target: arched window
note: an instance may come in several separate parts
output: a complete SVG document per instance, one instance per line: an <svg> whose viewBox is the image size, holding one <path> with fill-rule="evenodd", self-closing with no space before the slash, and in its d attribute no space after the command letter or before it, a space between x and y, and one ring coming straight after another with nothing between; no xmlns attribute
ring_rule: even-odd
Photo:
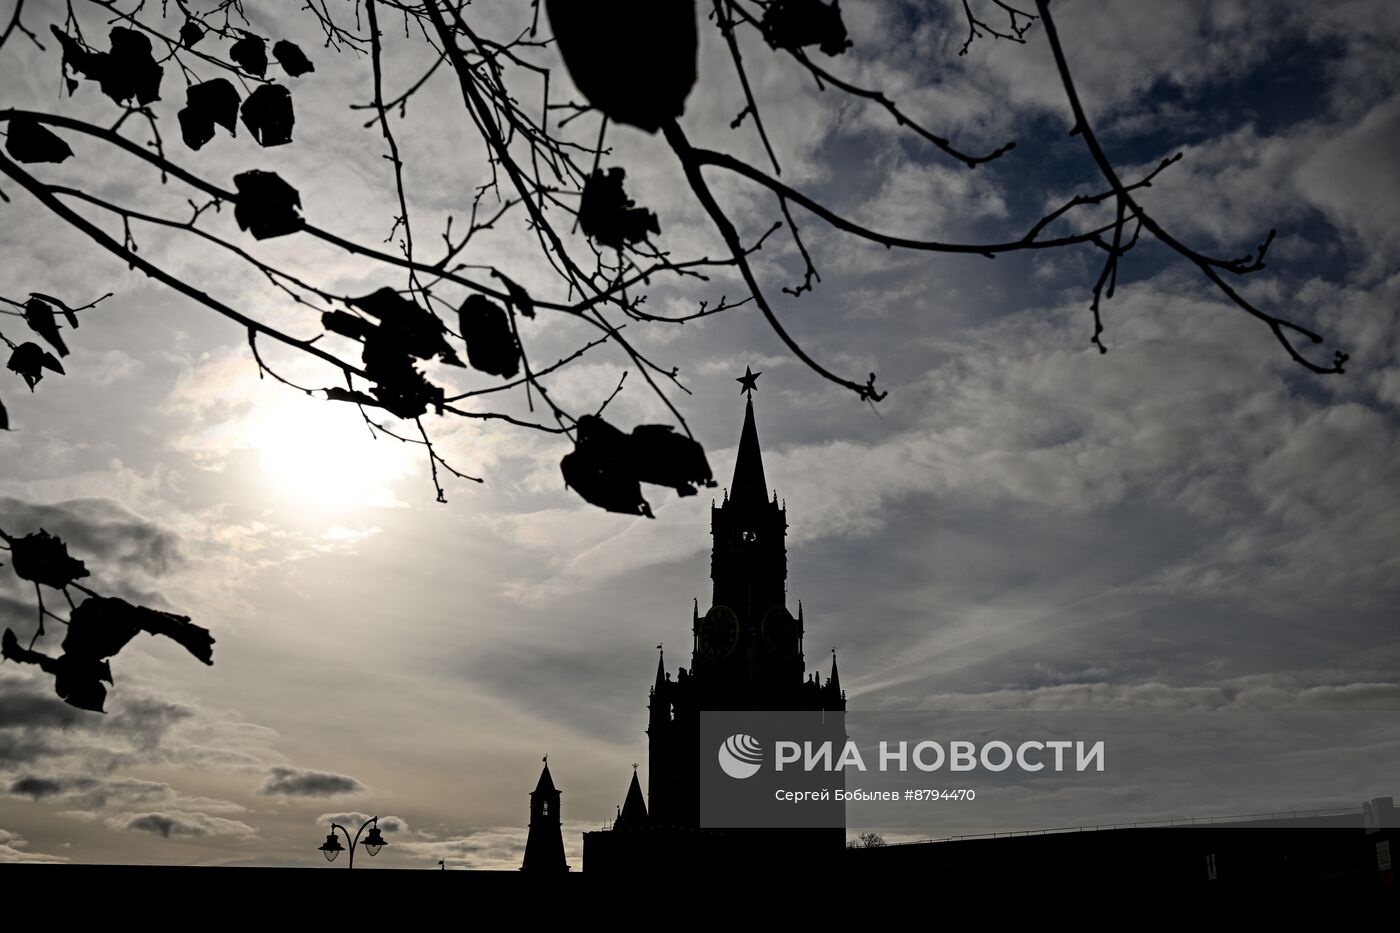
<svg viewBox="0 0 1400 933"><path fill-rule="evenodd" d="M549 815L549 802L545 801L542 805L542 815Z"/></svg>

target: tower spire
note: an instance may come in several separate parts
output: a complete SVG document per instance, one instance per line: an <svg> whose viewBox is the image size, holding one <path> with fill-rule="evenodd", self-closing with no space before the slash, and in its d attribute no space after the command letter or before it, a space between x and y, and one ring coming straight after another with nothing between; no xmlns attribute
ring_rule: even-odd
<svg viewBox="0 0 1400 933"><path fill-rule="evenodd" d="M765 504L768 497L768 491L751 398L746 401L745 418L740 439L733 478L730 485L729 498L730 502Z"/></svg>
<svg viewBox="0 0 1400 933"><path fill-rule="evenodd" d="M530 793L530 819L523 863L521 867L522 871L550 873L567 871L568 867L563 849L560 807L561 794L554 784L546 759L534 792Z"/></svg>
<svg viewBox="0 0 1400 933"><path fill-rule="evenodd" d="M635 765L634 770L626 797L615 822L615 829L635 829L643 827L647 822L648 816L644 796L641 789Z"/></svg>

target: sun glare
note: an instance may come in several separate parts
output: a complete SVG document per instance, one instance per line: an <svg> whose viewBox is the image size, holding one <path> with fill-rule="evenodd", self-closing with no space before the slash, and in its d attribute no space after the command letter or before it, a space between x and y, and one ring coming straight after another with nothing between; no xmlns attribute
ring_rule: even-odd
<svg viewBox="0 0 1400 933"><path fill-rule="evenodd" d="M320 508L353 506L388 507L398 503L392 487L396 480L415 472L414 448L389 438L372 439L366 426L347 405L343 410L328 411L326 404L291 397L259 411L248 427L250 443L259 453L260 467L276 491L296 500L301 505Z"/></svg>

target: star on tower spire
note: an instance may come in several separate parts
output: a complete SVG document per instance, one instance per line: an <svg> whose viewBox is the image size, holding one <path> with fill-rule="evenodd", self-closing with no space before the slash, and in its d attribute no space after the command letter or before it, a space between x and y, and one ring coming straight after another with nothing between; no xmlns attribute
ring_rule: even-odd
<svg viewBox="0 0 1400 933"><path fill-rule="evenodd" d="M746 394L750 399L756 388L756 380L763 372L756 373L752 372L751 367L746 366L746 371L744 375L736 379L741 385L741 394Z"/></svg>

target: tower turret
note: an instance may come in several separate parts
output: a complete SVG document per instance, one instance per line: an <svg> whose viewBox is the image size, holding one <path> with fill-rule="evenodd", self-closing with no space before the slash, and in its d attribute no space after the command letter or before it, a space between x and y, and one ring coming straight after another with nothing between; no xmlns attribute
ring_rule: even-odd
<svg viewBox="0 0 1400 933"><path fill-rule="evenodd" d="M526 848L521 870L542 873L555 873L569 871L563 848L560 809L561 792L554 785L545 756L544 765L535 790L530 793L530 818Z"/></svg>

